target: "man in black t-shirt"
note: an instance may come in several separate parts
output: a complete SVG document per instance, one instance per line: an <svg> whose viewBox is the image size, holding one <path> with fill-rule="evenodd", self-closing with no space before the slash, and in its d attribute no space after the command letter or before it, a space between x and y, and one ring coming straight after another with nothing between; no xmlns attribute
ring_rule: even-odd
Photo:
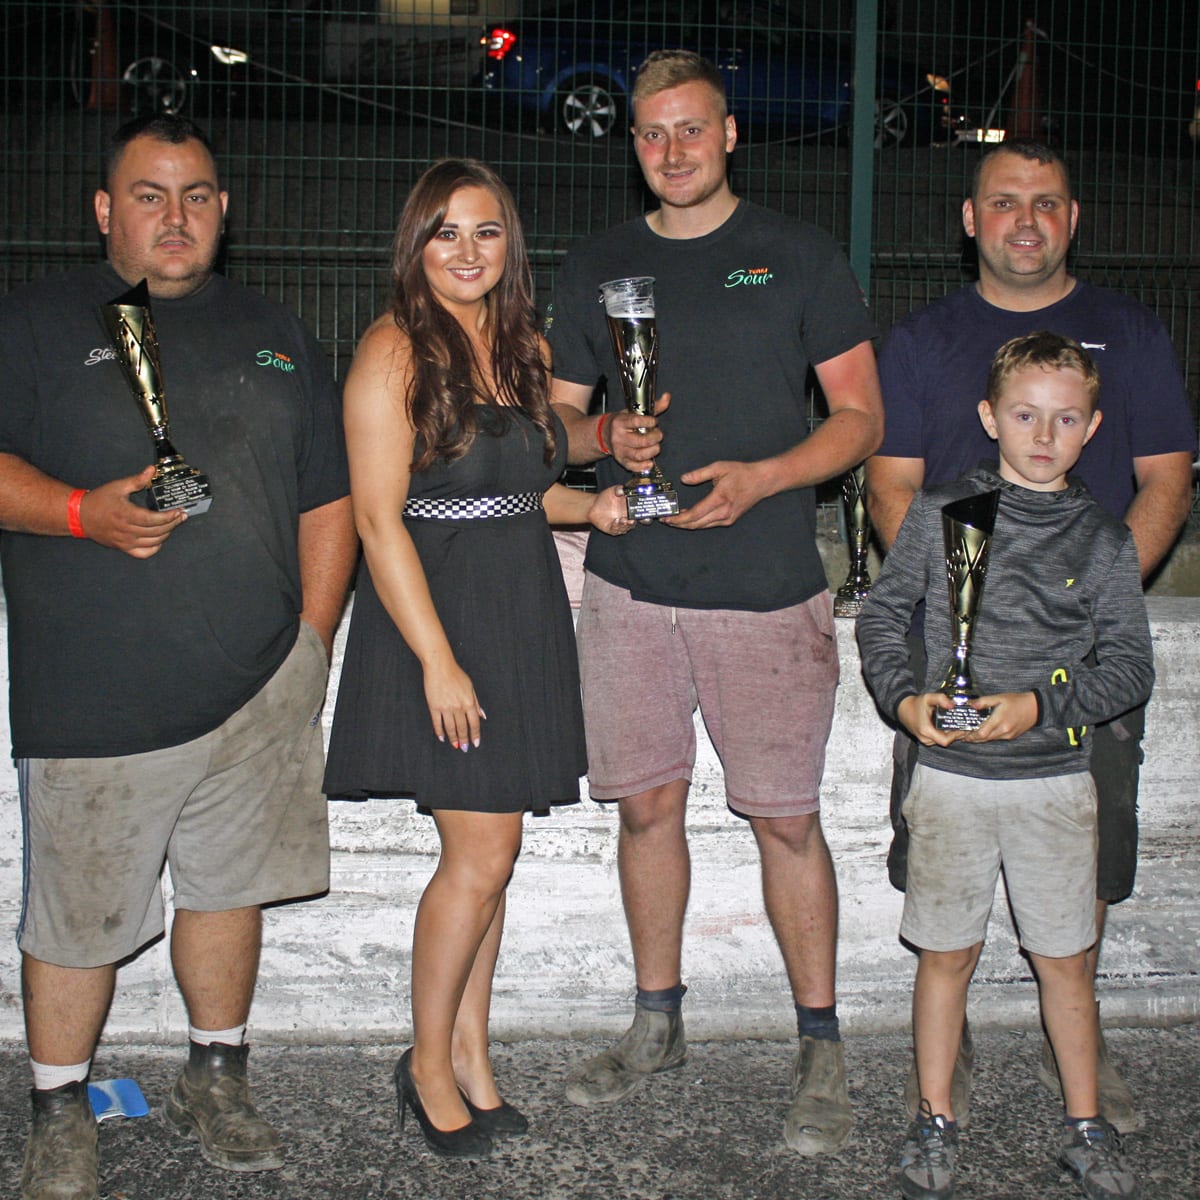
<svg viewBox="0 0 1200 1200"><path fill-rule="evenodd" d="M328 887L328 829L323 796L320 716L332 642L356 549L336 393L324 356L294 316L213 272L228 199L201 131L180 117L158 116L132 121L115 133L94 213L109 250L107 263L28 286L0 301L0 344L10 368L0 386L0 548L9 619L10 711L26 838L20 944L27 1034L33 1075L33 1118L21 1183L24 1198L98 1194L97 1132L86 1081L114 988L116 965L163 933L162 863L169 863L175 899L170 954L189 1017L190 1056L163 1108L168 1121L198 1139L206 1160L229 1170L258 1171L283 1166L283 1143L254 1107L247 1082L244 1034L257 973L263 904L318 892ZM116 360L97 311L144 279L152 301L175 445L211 480L212 506L201 515L154 510L141 501L154 472L145 421Z"/></svg>
<svg viewBox="0 0 1200 1200"><path fill-rule="evenodd" d="M695 748L693 710L698 702L724 769L727 804L749 822L760 852L765 906L788 972L801 1038L784 1132L787 1143L803 1155L835 1152L847 1142L853 1123L835 1003L837 899L833 865L821 830L819 789L839 667L831 604L815 541L814 485L847 471L877 446L883 427L870 320L845 258L824 232L739 200L728 187L726 159L737 141L720 74L711 63L687 51L660 51L641 65L633 95L634 143L643 174L660 207L571 251L558 281L549 336L554 358L553 401L568 430L571 462L597 461L600 481L612 484L657 462L678 488L681 512L635 529L615 555L592 539L578 627L591 795L620 805L619 871L635 961L637 996L632 1027L613 1048L579 1066L568 1082L567 1098L585 1106L621 1100L652 1074L682 1065L687 1053L682 1020L682 930L691 875L684 819ZM608 279L653 274L661 396L654 418L624 411L597 289ZM808 434L805 386L812 363L831 415ZM609 406L599 417L587 415L593 389L602 374L608 378Z"/></svg>

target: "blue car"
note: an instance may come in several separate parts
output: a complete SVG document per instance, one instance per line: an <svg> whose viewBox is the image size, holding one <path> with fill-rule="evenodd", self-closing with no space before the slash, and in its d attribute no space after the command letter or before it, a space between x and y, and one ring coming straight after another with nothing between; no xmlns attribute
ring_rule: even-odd
<svg viewBox="0 0 1200 1200"><path fill-rule="evenodd" d="M545 7L535 15L490 29L481 86L499 100L502 111L535 121L542 130L583 139L603 138L628 128L628 100L638 65L655 49L681 47L698 51L717 65L726 80L730 105L741 132L757 139L791 139L825 134L850 124L852 105L853 48L848 41L795 26L785 4L771 0L618 0L580 0ZM880 59L876 87L876 146L947 139L951 124L949 83L944 77L900 61Z"/></svg>

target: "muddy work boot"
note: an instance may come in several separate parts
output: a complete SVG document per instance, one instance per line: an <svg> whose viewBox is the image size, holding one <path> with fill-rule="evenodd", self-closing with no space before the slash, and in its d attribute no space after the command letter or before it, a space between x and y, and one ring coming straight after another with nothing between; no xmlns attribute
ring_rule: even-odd
<svg viewBox="0 0 1200 1200"><path fill-rule="evenodd" d="M1099 1031L1096 1081L1099 1113L1121 1135L1139 1132L1144 1127L1144 1121L1136 1106L1128 1087L1110 1060L1102 1029ZM1038 1075L1041 1082L1057 1096L1062 1097L1062 1088L1055 1056L1048 1038L1044 1037Z"/></svg>
<svg viewBox="0 0 1200 1200"><path fill-rule="evenodd" d="M955 1120L955 1127L960 1130L966 1128L969 1119L971 1090L975 1052L973 1041L968 1022L964 1019L960 1044L953 1071L950 1098ZM915 1121L919 1114L921 1097L916 1062L914 1055L904 1092L906 1108L910 1121Z"/></svg>
<svg viewBox="0 0 1200 1200"><path fill-rule="evenodd" d="M855 1122L849 1099L842 1042L802 1036L799 1051L792 1073L792 1099L785 1119L784 1140L788 1146L802 1155L810 1156L837 1152L847 1144Z"/></svg>
<svg viewBox="0 0 1200 1200"><path fill-rule="evenodd" d="M630 1029L612 1048L586 1061L570 1075L566 1087L566 1098L574 1104L588 1106L619 1101L633 1092L651 1075L680 1067L686 1060L686 1042L681 1012L658 1012L635 1004L635 1016Z"/></svg>
<svg viewBox="0 0 1200 1200"><path fill-rule="evenodd" d="M250 1172L280 1169L284 1164L284 1154L281 1140L275 1130L260 1117L252 1100L246 1074L248 1046L200 1045L192 1042L188 1060L163 1107L165 1120L185 1134L198 1136L202 1156L213 1165L227 1170Z"/></svg>
<svg viewBox="0 0 1200 1200"><path fill-rule="evenodd" d="M89 1101L86 1082L80 1081L45 1090L31 1089L32 1121L21 1178L21 1200L98 1200L98 1178L97 1125Z"/></svg>

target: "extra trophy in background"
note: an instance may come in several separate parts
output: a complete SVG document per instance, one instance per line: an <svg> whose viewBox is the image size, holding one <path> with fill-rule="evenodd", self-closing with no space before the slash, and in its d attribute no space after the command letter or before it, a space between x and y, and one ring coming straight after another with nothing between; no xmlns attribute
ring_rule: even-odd
<svg viewBox="0 0 1200 1200"><path fill-rule="evenodd" d="M628 411L644 416L653 415L656 400L657 339L652 277L631 277L600 284L601 300L605 307L614 355L620 367L621 381ZM654 464L639 475L631 478L623 485L629 519L640 521L678 514L679 503L672 486L664 477L658 465Z"/></svg>
<svg viewBox="0 0 1200 1200"><path fill-rule="evenodd" d="M204 513L211 504L211 490L206 476L187 464L171 444L162 372L146 280L142 281L128 292L99 307L100 315L124 374L149 430L156 458L155 475L144 494L147 507L159 511L183 509L191 516Z"/></svg>
<svg viewBox="0 0 1200 1200"><path fill-rule="evenodd" d="M872 586L868 566L870 524L865 495L865 468L861 464L843 477L842 488L846 516L849 563L849 570L846 580L836 593L834 600L834 616L847 618L857 617Z"/></svg>
<svg viewBox="0 0 1200 1200"><path fill-rule="evenodd" d="M973 681L969 660L970 643L980 604L999 499L999 491L991 491L952 502L941 509L952 627L955 643L952 660L944 681L937 690L950 697L955 707L948 710L938 709L934 715L934 725L941 730L970 731L978 728L990 714L990 710L978 710L969 706L980 694Z"/></svg>

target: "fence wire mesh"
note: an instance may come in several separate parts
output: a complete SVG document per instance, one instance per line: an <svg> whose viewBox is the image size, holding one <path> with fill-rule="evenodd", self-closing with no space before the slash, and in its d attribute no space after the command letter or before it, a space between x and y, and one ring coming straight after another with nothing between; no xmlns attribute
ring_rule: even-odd
<svg viewBox="0 0 1200 1200"><path fill-rule="evenodd" d="M880 329L970 277L970 256L961 231L960 204L989 129L1040 137L1063 148L1084 209L1072 267L1090 280L1134 293L1156 310L1172 332L1193 396L1200 387L1200 230L1197 195L1200 8L1193 0L1038 0L809 0L585 0L540 6L519 0L211 0L207 3L50 0L0 5L0 95L5 181L0 200L0 287L95 259L101 251L90 209L105 138L124 116L152 108L182 110L211 132L232 200L224 270L299 309L344 375L356 338L386 302L388 245L396 217L415 176L433 159L448 154L477 155L499 168L517 196L532 252L539 300L547 300L555 267L573 240L642 211L645 202L627 137L629 75L647 49L670 44L700 49L725 68L743 138L732 160L735 191L762 204L815 221L858 250ZM855 86L871 90L876 150L865 166L851 154ZM855 78L855 32L870 23L879 44L872 78ZM856 189L872 198L869 227L853 228L850 199Z"/></svg>

